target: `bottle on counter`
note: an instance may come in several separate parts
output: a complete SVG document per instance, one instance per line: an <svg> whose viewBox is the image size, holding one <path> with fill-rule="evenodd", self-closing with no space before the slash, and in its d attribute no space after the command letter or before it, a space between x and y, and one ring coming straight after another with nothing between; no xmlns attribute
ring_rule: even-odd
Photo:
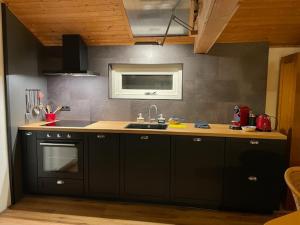
<svg viewBox="0 0 300 225"><path fill-rule="evenodd" d="M158 119L158 123L161 124L165 124L166 120L163 116L163 114L160 114Z"/></svg>
<svg viewBox="0 0 300 225"><path fill-rule="evenodd" d="M141 112L140 114L139 112L137 119L137 123L144 123L145 120L144 119Z"/></svg>
<svg viewBox="0 0 300 225"><path fill-rule="evenodd" d="M248 121L249 126L256 126L256 115L251 111L250 110L249 117L249 123Z"/></svg>

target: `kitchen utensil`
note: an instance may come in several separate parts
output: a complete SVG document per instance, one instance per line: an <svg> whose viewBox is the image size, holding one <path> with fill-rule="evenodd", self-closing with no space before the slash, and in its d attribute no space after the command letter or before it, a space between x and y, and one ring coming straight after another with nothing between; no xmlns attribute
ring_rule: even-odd
<svg viewBox="0 0 300 225"><path fill-rule="evenodd" d="M31 97L31 93L32 92L28 91L28 113L30 113L31 105L31 100L32 102Z"/></svg>
<svg viewBox="0 0 300 225"><path fill-rule="evenodd" d="M33 92L34 100L33 113L38 116L40 114L40 110L38 96L38 92L36 91Z"/></svg>
<svg viewBox="0 0 300 225"><path fill-rule="evenodd" d="M51 113L51 106L50 105L46 105L47 112L50 113Z"/></svg>
<svg viewBox="0 0 300 225"><path fill-rule="evenodd" d="M271 127L271 123L270 116L266 114L261 114L257 117L256 122L256 126L257 130L262 131L268 131L268 132L272 130Z"/></svg>
<svg viewBox="0 0 300 225"><path fill-rule="evenodd" d="M62 108L62 106L58 106L54 112L53 111L54 114L61 110Z"/></svg>
<svg viewBox="0 0 300 225"><path fill-rule="evenodd" d="M27 91L26 90L25 95L26 110L25 115L25 121L26 123L30 121L29 120L31 119L30 109L29 100L29 92Z"/></svg>
<svg viewBox="0 0 300 225"><path fill-rule="evenodd" d="M248 132L252 132L256 131L256 126L243 126L241 127L243 131Z"/></svg>
<svg viewBox="0 0 300 225"><path fill-rule="evenodd" d="M47 113L46 109L44 105L40 104L39 106L40 110L43 110L45 114Z"/></svg>

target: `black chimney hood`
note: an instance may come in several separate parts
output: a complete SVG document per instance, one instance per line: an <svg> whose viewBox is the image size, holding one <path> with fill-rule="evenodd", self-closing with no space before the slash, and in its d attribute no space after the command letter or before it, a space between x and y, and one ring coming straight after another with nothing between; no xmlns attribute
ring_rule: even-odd
<svg viewBox="0 0 300 225"><path fill-rule="evenodd" d="M43 73L46 75L59 75L82 76L93 76L100 75L87 70L88 68L88 58L87 51L88 51L87 47L79 34L68 34L62 36L63 43L62 52L63 59L62 61L63 67L61 71L44 71Z"/></svg>

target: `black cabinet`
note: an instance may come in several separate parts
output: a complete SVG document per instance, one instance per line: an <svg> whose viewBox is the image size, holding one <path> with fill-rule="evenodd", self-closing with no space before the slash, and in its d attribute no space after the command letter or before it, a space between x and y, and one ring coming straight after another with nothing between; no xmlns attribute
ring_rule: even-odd
<svg viewBox="0 0 300 225"><path fill-rule="evenodd" d="M272 211L278 207L280 202L280 197L283 190L283 178L286 165L285 145L285 141L275 140L263 140L241 139L228 138L226 145L224 180L224 207L230 209L257 211Z"/></svg>
<svg viewBox="0 0 300 225"><path fill-rule="evenodd" d="M165 135L149 135L125 134L121 136L121 195L123 198L130 199L164 201L169 200L170 188L170 137Z"/></svg>
<svg viewBox="0 0 300 225"><path fill-rule="evenodd" d="M37 193L38 191L38 179L37 181L38 175L38 167L37 150L37 146L36 133L31 131L24 131L22 134L22 141L23 149L22 147L23 163L23 169L24 191L28 193Z"/></svg>
<svg viewBox="0 0 300 225"><path fill-rule="evenodd" d="M90 196L99 197L118 197L119 195L119 138L119 134L89 134L89 158L88 162L89 172L89 179L88 192Z"/></svg>
<svg viewBox="0 0 300 225"><path fill-rule="evenodd" d="M171 186L172 200L181 203L188 203L215 208L221 206L222 196L223 170L224 164L224 154L225 138L203 137L181 136L176 136L172 138L173 147L172 150L172 173Z"/></svg>
<svg viewBox="0 0 300 225"><path fill-rule="evenodd" d="M26 192L34 193L85 196L116 199L150 201L183 204L212 208L222 207L226 209L253 211L272 211L278 207L284 188L283 176L287 164L286 141L276 140L213 137L179 136L140 134L85 133L87 134L60 132L56 132L22 131L23 142L22 155L24 159L23 168L24 183Z"/></svg>

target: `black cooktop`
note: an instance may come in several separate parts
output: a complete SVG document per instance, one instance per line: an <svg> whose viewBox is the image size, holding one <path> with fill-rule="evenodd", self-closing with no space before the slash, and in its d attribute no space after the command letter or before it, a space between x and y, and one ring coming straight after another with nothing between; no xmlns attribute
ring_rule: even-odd
<svg viewBox="0 0 300 225"><path fill-rule="evenodd" d="M72 120L59 120L61 121L47 123L47 124L41 126L61 127L84 127L93 123L95 122L89 121Z"/></svg>

